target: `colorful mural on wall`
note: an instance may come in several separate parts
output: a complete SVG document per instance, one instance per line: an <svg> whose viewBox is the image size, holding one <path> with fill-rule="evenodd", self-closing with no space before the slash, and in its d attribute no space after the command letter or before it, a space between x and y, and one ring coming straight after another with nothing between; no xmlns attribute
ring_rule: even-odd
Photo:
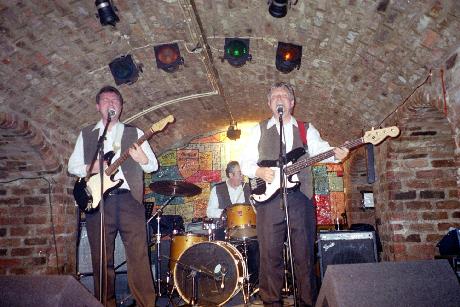
<svg viewBox="0 0 460 307"><path fill-rule="evenodd" d="M160 165L160 170L152 174L145 174L145 201L154 203L157 207L163 205L170 197L155 193L149 189L150 183L160 180L181 180L193 183L202 189L202 193L193 197L175 197L164 210L164 214L175 215L181 215L186 223L206 216L206 208L212 184L226 179L225 168L230 159L233 143L227 139L224 131L193 140L184 147L171 150L158 157ZM345 200L343 184L343 168L341 164L326 163L328 164L319 164L313 167L315 197L314 201L317 207L317 224L322 225L330 225L334 223L334 219L344 212L345 206Z"/></svg>

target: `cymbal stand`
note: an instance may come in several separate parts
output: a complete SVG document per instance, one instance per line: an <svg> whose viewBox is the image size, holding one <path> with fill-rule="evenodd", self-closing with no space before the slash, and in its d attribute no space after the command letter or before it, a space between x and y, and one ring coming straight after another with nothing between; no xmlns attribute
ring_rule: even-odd
<svg viewBox="0 0 460 307"><path fill-rule="evenodd" d="M148 219L147 224L148 225L153 218L156 218L157 223L157 227L156 240L155 240L157 256L156 267L156 280L158 295L161 296L161 255L160 251L161 241L161 237L160 226L161 216L165 207L166 207L175 196L171 196L155 213L153 216Z"/></svg>
<svg viewBox="0 0 460 307"><path fill-rule="evenodd" d="M248 266L248 251L247 247L246 238L243 239L244 256L243 258L245 262L245 270L244 274L245 286L244 284L243 287L243 298L245 306L249 301L250 293L250 278ZM245 287L246 285L246 290L245 292Z"/></svg>

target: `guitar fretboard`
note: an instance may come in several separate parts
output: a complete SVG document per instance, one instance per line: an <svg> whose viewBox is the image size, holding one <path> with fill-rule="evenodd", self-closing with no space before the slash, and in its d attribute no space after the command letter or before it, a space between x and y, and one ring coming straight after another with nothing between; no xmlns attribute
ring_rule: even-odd
<svg viewBox="0 0 460 307"><path fill-rule="evenodd" d="M120 156L120 157L109 166L107 168L104 173L108 176L112 175L118 168L121 164L125 162L128 157L129 159L129 149L128 147ZM135 142L137 144L140 146L143 142L149 139L154 133L153 129L151 129Z"/></svg>
<svg viewBox="0 0 460 307"><path fill-rule="evenodd" d="M317 155L299 160L293 164L286 167L285 170L285 175L290 176L296 174L304 168L312 165L330 157L334 156L334 151L332 149ZM363 138L361 138L345 143L338 147L344 147L350 149L357 147L365 143Z"/></svg>

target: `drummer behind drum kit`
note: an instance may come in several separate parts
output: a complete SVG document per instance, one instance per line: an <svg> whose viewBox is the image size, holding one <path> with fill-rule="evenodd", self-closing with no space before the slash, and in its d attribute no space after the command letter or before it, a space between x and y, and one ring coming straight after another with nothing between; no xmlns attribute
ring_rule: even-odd
<svg viewBox="0 0 460 307"><path fill-rule="evenodd" d="M226 220L216 219L206 219L201 223L202 233L196 233L186 232L173 234L170 247L169 268L169 274L173 276L172 289L169 294L171 300L172 292L176 289L181 298L188 304L194 305L198 304L208 306L222 306L242 290L244 302L248 303L251 291L256 292L256 282L250 282L250 272L248 272L248 252L247 248L249 241L256 239L256 214L250 204L233 204L226 209ZM157 181L150 185L151 190L159 194L171 196L166 202L150 219L156 218L159 226L163 210L175 196L194 196L201 193L201 188L189 182L170 180L172 181ZM160 242L161 238L160 228L158 225L156 237L157 252L156 275L157 291L161 294ZM224 227L226 221L226 231L225 241L216 240L218 231Z"/></svg>

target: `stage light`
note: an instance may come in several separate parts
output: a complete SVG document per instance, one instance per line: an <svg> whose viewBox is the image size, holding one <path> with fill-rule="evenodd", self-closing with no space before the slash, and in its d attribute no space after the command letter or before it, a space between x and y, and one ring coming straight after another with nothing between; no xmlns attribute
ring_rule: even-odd
<svg viewBox="0 0 460 307"><path fill-rule="evenodd" d="M110 69L115 81L116 85L127 84L131 84L137 81L139 74L139 70L138 66L134 62L132 57L129 53L128 55L117 58L112 61L109 65Z"/></svg>
<svg viewBox="0 0 460 307"><path fill-rule="evenodd" d="M99 18L100 22L103 26L108 25L110 25L115 26L118 21L119 23L119 18L114 11L118 11L116 7L112 4L110 0L95 0L95 3L98 13L95 15Z"/></svg>
<svg viewBox="0 0 460 307"><path fill-rule="evenodd" d="M240 138L241 134L241 130L237 129L237 124L236 122L232 122L228 128L226 135L230 140L236 140Z"/></svg>
<svg viewBox="0 0 460 307"><path fill-rule="evenodd" d="M172 44L166 44L154 46L155 55L156 59L157 67L167 72L171 73L176 71L179 67L179 66L184 64L184 59L180 56L180 52L177 42Z"/></svg>
<svg viewBox="0 0 460 307"><path fill-rule="evenodd" d="M235 67L240 67L244 65L248 60L251 61L252 57L249 53L249 39L231 38L225 38L224 53L224 57L228 62L229 64Z"/></svg>
<svg viewBox="0 0 460 307"><path fill-rule="evenodd" d="M286 16L288 8L289 1L287 0L269 0L269 11L270 15L276 18L281 18L285 16Z"/></svg>
<svg viewBox="0 0 460 307"><path fill-rule="evenodd" d="M302 50L302 46L286 43L278 42L276 57L276 68L283 73L289 73L295 68L299 69L301 64Z"/></svg>

